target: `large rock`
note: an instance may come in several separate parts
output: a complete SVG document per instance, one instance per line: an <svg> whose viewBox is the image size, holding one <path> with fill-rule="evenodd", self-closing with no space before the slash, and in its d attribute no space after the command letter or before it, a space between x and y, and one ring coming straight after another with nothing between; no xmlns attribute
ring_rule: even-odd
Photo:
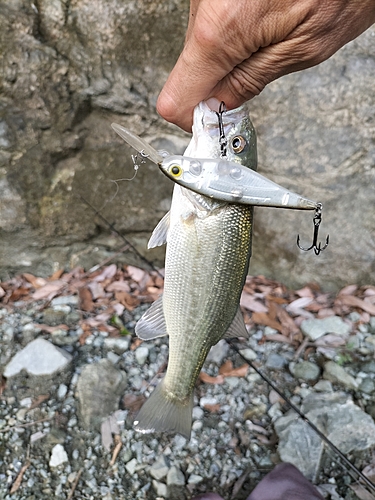
<svg viewBox="0 0 375 500"><path fill-rule="evenodd" d="M82 264L88 267L115 252L123 243L108 236L108 229L81 200L81 194L96 207L144 253L147 238L157 221L168 209L172 184L152 165L142 165L132 182L120 182L118 194L112 180L132 176L131 152L110 128L110 121L120 122L146 138L156 147L180 153L188 139L187 135L158 118L155 109L156 98L182 47L188 12L188 0L133 2L76 0L72 2L41 0L34 5L26 0L10 0L0 5L1 102L0 107L0 276L27 270L45 276L60 267ZM369 283L375 280L375 250L372 242L375 224L373 117L375 113L375 91L373 41L374 27L320 66L285 77L271 84L250 106L259 141L259 171L276 181L324 204L321 239L330 234L331 244L319 257L299 250L295 243L298 232L304 245L310 244L313 229L311 213L257 208L251 274L262 273L295 286L314 279L327 289L335 289L348 282ZM159 249L146 254L160 263L163 255ZM130 251L122 257L129 262L140 264Z"/></svg>
<svg viewBox="0 0 375 500"><path fill-rule="evenodd" d="M303 403L301 410L312 423L316 425L323 434L345 455L352 454L359 458L365 459L367 453L375 444L375 425L373 419L359 408L344 394L338 393L334 394L314 394L307 396ZM309 479L313 479L321 466L323 454L332 460L332 455L327 451L323 441L319 437L292 409L287 415L280 418L275 422L275 430L279 437L278 451L282 461L292 463Z"/></svg>
<svg viewBox="0 0 375 500"><path fill-rule="evenodd" d="M3 375L7 380L7 384L6 389L8 393L17 394L18 399L36 396L57 391L58 386L62 383L67 383L71 376L72 360L72 355L66 351L57 347L47 340L41 338L37 338L28 344L12 358L5 367Z"/></svg>
<svg viewBox="0 0 375 500"><path fill-rule="evenodd" d="M125 372L117 369L109 360L105 359L96 363L84 366L78 380L76 394L79 404L81 424L87 429L95 429L99 431L102 421L106 418L113 412L118 409L120 397L125 389L127 381Z"/></svg>

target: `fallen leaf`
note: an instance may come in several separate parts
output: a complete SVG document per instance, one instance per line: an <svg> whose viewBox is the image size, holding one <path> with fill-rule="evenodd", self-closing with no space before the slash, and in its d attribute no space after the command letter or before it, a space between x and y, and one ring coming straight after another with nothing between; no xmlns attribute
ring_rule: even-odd
<svg viewBox="0 0 375 500"><path fill-rule="evenodd" d="M271 334L263 337L266 341L273 341L291 344L295 341L294 340L281 334Z"/></svg>
<svg viewBox="0 0 375 500"><path fill-rule="evenodd" d="M130 286L128 282L121 280L123 281L115 281L106 286L106 291L110 292L119 291L129 292L131 291Z"/></svg>
<svg viewBox="0 0 375 500"><path fill-rule="evenodd" d="M33 287L33 288L37 289L41 287L46 285L47 281L44 278L36 277L34 275L27 273L23 273L22 275Z"/></svg>
<svg viewBox="0 0 375 500"><path fill-rule="evenodd" d="M49 281L54 281L60 279L60 278L63 274L64 273L64 269L59 269L53 273L49 279Z"/></svg>
<svg viewBox="0 0 375 500"><path fill-rule="evenodd" d="M139 283L143 280L148 273L142 269L139 268L134 266L128 265L127 267L127 271L131 279L136 282Z"/></svg>
<svg viewBox="0 0 375 500"><path fill-rule="evenodd" d="M253 296L245 292L242 292L240 300L240 306L245 308L250 311L255 312L267 312L268 308L263 304L259 301L255 300Z"/></svg>
<svg viewBox="0 0 375 500"><path fill-rule="evenodd" d="M259 324L263 325L268 326L277 330L280 331L282 330L282 325L277 321L273 320L265 313L258 313L256 312L252 314L252 319L255 324Z"/></svg>
<svg viewBox="0 0 375 500"><path fill-rule="evenodd" d="M359 308L367 312L371 315L375 316L375 305L374 305L359 298L351 295L339 295L336 302L340 303L340 302L346 305Z"/></svg>
<svg viewBox="0 0 375 500"><path fill-rule="evenodd" d="M56 295L61 291L66 284L64 281L60 280L55 280L57 281L51 281L37 290L32 294L32 298L35 300L39 300L48 298L49 299L53 298Z"/></svg>
<svg viewBox="0 0 375 500"><path fill-rule="evenodd" d="M93 280L100 282L104 281L104 280L113 278L116 274L117 270L117 268L116 264L111 264L103 269L101 273L94 277Z"/></svg>
<svg viewBox="0 0 375 500"><path fill-rule="evenodd" d="M80 308L82 310L87 312L91 312L93 311L95 307L92 298L92 294L90 290L86 287L84 287L79 290Z"/></svg>
<svg viewBox="0 0 375 500"><path fill-rule="evenodd" d="M355 493L360 500L375 500L375 497L367 490L361 485L359 484L355 484L353 485L349 485L349 486Z"/></svg>
<svg viewBox="0 0 375 500"><path fill-rule="evenodd" d="M204 406L204 410L205 409L211 413L218 413L220 409L220 404L205 404Z"/></svg>
<svg viewBox="0 0 375 500"><path fill-rule="evenodd" d="M133 311L140 303L139 297L135 297L129 293L128 293L124 291L118 291L116 292L115 293L115 297L117 301L124 305L127 310L129 311Z"/></svg>
<svg viewBox="0 0 375 500"><path fill-rule="evenodd" d="M309 287L306 286L294 292L300 297L307 297L314 298L314 295L312 291Z"/></svg>
<svg viewBox="0 0 375 500"><path fill-rule="evenodd" d="M146 400L145 396L141 395L129 394L125 394L122 400L123 406L126 409L130 410L131 413L134 414L139 411L139 410L142 406Z"/></svg>
<svg viewBox="0 0 375 500"><path fill-rule="evenodd" d="M338 293L338 295L351 295L355 292L357 291L358 287L356 284L352 284L352 285L345 286L345 287L341 289Z"/></svg>
<svg viewBox="0 0 375 500"><path fill-rule="evenodd" d="M58 330L63 330L68 331L69 329L69 327L67 325L63 324L52 326L44 324L34 323L34 326L41 329L41 331L43 331L49 333L53 333Z"/></svg>
<svg viewBox="0 0 375 500"><path fill-rule="evenodd" d="M219 372L219 374L225 377L242 377L246 376L247 372L248 372L249 366L248 364L244 364L242 365L238 368L233 368L233 364L232 361L228 360L220 367Z"/></svg>
<svg viewBox="0 0 375 500"><path fill-rule="evenodd" d="M225 379L224 379L223 375L219 375L215 377L211 376L206 373L202 371L201 371L199 375L199 379L204 383L213 384L223 384Z"/></svg>
<svg viewBox="0 0 375 500"><path fill-rule="evenodd" d="M30 465L30 461L28 459L25 464L21 468L19 473L10 490L10 494L12 494L16 492L19 488L21 484L23 476L25 472Z"/></svg>
<svg viewBox="0 0 375 500"><path fill-rule="evenodd" d="M92 295L92 299L95 300L97 300L99 298L105 297L105 292L101 283L94 281L93 281L89 283L88 282L87 287L90 291Z"/></svg>
<svg viewBox="0 0 375 500"><path fill-rule="evenodd" d="M50 395L48 394L41 394L43 395L38 395L32 402L28 410L29 411L35 408L45 401L49 399Z"/></svg>

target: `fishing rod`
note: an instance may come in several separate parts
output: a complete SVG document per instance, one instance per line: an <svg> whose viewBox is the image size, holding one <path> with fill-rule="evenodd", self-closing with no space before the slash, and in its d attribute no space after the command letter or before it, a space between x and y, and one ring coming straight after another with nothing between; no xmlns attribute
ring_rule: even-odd
<svg viewBox="0 0 375 500"><path fill-rule="evenodd" d="M298 415L302 420L308 424L311 429L342 459L345 464L360 477L373 492L375 492L375 484L366 477L343 453L323 434L295 404L291 402L289 398L278 388L270 378L257 368L255 364L242 355L232 339L226 339L229 346L269 385Z"/></svg>

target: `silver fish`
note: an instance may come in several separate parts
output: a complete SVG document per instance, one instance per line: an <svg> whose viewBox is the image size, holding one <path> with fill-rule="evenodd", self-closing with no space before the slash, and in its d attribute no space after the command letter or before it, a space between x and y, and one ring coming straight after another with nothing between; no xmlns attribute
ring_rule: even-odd
<svg viewBox="0 0 375 500"><path fill-rule="evenodd" d="M210 348L223 338L248 335L239 306L239 300L247 272L250 257L253 207L245 205L230 204L212 199L175 184L170 212L162 219L155 229L149 243L150 248L167 243L165 270L164 295L153 304L136 325L136 334L142 339L147 340L169 334L169 362L165 377L154 390L136 417L134 428L142 433L159 432L177 432L189 438L191 431L194 386ZM223 114L223 123L228 145L227 159L255 169L257 163L256 140L255 132L245 106ZM215 113L204 103L200 103L194 111L193 137L185 153L189 158L219 158L220 154L218 121ZM240 140L241 144L240 152L238 146Z"/></svg>

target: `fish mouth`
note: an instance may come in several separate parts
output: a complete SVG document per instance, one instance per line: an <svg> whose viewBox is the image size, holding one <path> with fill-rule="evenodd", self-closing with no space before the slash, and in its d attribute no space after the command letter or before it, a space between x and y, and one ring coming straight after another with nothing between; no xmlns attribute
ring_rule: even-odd
<svg viewBox="0 0 375 500"><path fill-rule="evenodd" d="M219 125L217 111L219 109L220 103L216 98L211 98L207 101L202 101L198 106L194 115L194 130L199 133L200 130L207 132L211 135L213 135L213 131L218 131ZM247 104L245 103L237 108L225 111L222 116L224 129L227 128L231 129L244 120L248 118L248 111Z"/></svg>

